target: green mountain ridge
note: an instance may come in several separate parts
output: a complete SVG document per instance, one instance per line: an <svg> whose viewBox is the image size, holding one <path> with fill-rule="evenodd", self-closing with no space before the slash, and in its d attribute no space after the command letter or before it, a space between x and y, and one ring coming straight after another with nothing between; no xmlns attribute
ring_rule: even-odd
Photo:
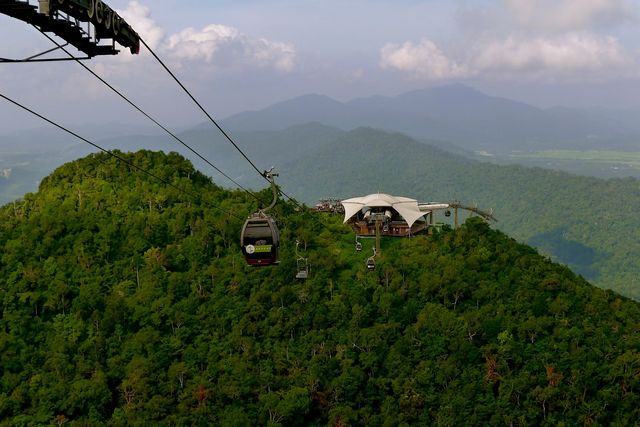
<svg viewBox="0 0 640 427"><path fill-rule="evenodd" d="M638 149L637 115L635 111L624 112L592 111L587 115L584 111L567 108L543 109L505 98L490 96L464 84L451 84L409 92L392 97L374 96L356 99L343 103L322 95L305 95L271 105L261 110L239 113L223 120L225 127L238 131L255 130L277 130L314 121L347 130L362 126L374 127L393 132L403 132L415 138L446 140L468 151L488 151L494 153L509 153L513 151L535 151L560 148L581 150L605 147L634 151Z"/></svg>
<svg viewBox="0 0 640 427"><path fill-rule="evenodd" d="M191 198L100 153L63 165L41 183L39 191L0 209L0 425L328 425L556 425L593 424L632 425L640 416L640 374L640 305L611 291L596 288L567 269L473 218L459 229L408 239L385 240L375 272L367 272L364 255L353 250L353 233L335 216L302 212L290 203L280 202L274 210L283 240L280 267L251 269L244 264L237 241L243 217L258 207L246 193L223 191L177 154L141 152L124 155L128 160L200 198ZM295 281L294 240L304 241L311 268L310 280Z"/></svg>
<svg viewBox="0 0 640 427"><path fill-rule="evenodd" d="M498 222L495 226L521 241L534 245L555 260L564 263L596 285L613 289L635 299L640 299L640 232L635 219L640 208L640 181L628 178L603 180L544 169L515 166L501 166L475 161L449 152L431 144L419 142L402 134L362 128L347 132L316 123L312 123L278 131L243 132L233 136L236 141L252 159L257 159L260 168L276 167L280 174L279 180L287 194L312 205L323 197L345 198L369 194L377 191L415 198L421 201L459 201L493 209ZM183 139L240 183L249 188L260 188L264 181L249 168L245 160L213 129L194 129L180 135ZM146 136L101 141L105 147L132 151L152 146L167 151L180 147L166 138ZM212 176L215 181L227 186L233 185L203 162L182 150L193 161L196 168ZM83 153L84 146L79 145L78 151L65 153L73 158Z"/></svg>

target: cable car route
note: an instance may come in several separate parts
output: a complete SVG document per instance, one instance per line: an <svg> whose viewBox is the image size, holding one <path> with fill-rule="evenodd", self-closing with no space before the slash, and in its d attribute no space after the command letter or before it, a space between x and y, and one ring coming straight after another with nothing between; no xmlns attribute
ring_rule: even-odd
<svg viewBox="0 0 640 427"><path fill-rule="evenodd" d="M100 0L39 0L39 6L30 5L28 0L0 0L0 12L31 24L53 43L56 47L27 58L16 60L0 58L0 62L29 62L74 60L124 100L190 151L240 188L261 202L255 194L245 188L201 155L80 61L98 55L114 55L119 52L115 47L116 42L130 49L132 54L138 54L141 43L212 123L260 176L269 182L273 193L273 199L270 205L250 215L243 225L240 238L243 254L248 265L255 266L277 265L279 261L279 232L275 219L265 213L275 206L280 193L301 209L300 204L276 186L273 168L262 172L159 57L137 33L114 11ZM455 212L454 223L457 229L458 209L464 209L488 219L494 219L492 213L455 202L447 204L418 204L413 200L405 198L394 200L392 196L382 195L387 198L381 205L363 209L360 214L354 215L362 206L366 206L369 201L359 198L342 201L331 199L321 201L315 208L319 211L345 213L347 202L357 207L350 206L344 222L349 221L356 232L356 252L362 251L362 245L358 240L359 236L375 236L376 240L372 256L367 259L366 265L368 270L375 270L375 259L380 253L380 235L408 235L432 227L434 210L446 208L445 215L450 217L451 213L447 208L453 208ZM89 141L0 93L1 97L104 152L184 193L189 193ZM298 254L299 240L295 248L298 279L307 279L309 272L308 259ZM87 58L78 58L64 48L70 44L86 54ZM63 50L69 58L42 58L42 56L57 50ZM57 42L46 33L51 32L65 40L64 45ZM98 44L105 38L112 39L111 45ZM307 210L303 210L313 219L325 225ZM217 207L213 207L232 216L240 217ZM421 217L423 223L413 224ZM86 30L81 27L81 23L86 23ZM415 207L406 204L410 202L415 203ZM389 208L397 205L397 211Z"/></svg>

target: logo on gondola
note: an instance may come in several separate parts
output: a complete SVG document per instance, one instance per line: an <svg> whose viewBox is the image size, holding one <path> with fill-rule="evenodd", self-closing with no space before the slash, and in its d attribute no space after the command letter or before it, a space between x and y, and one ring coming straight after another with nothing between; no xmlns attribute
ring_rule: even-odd
<svg viewBox="0 0 640 427"><path fill-rule="evenodd" d="M256 253L270 253L272 249L273 245L252 245L250 244L245 246L245 249L246 253L250 255Z"/></svg>

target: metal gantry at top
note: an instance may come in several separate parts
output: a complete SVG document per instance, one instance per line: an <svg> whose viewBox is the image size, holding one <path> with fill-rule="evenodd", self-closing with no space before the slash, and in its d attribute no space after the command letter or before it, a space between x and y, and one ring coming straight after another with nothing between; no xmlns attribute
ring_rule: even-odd
<svg viewBox="0 0 640 427"><path fill-rule="evenodd" d="M27 0L0 0L0 13L4 14L32 25L42 32L55 34L66 42L85 54L89 58L99 55L115 55L120 51L116 49L116 42L129 49L132 54L140 53L140 37L122 17L110 7L100 0L38 0L38 5L32 4ZM69 60L71 58L41 58L56 48L22 59L14 59L0 58L0 62L25 62ZM111 39L111 44L99 44L103 39Z"/></svg>

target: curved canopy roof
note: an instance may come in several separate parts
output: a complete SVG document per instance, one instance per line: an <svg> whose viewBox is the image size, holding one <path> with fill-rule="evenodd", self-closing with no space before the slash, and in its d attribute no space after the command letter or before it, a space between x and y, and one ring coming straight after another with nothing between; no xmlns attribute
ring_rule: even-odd
<svg viewBox="0 0 640 427"><path fill-rule="evenodd" d="M392 196L388 194L380 193L376 193L365 196L348 199L341 202L345 209L345 215L344 222L346 222L358 212L364 208L376 208L389 207L397 211L407 223L410 228L417 219L425 215L420 209L416 200L404 197Z"/></svg>

